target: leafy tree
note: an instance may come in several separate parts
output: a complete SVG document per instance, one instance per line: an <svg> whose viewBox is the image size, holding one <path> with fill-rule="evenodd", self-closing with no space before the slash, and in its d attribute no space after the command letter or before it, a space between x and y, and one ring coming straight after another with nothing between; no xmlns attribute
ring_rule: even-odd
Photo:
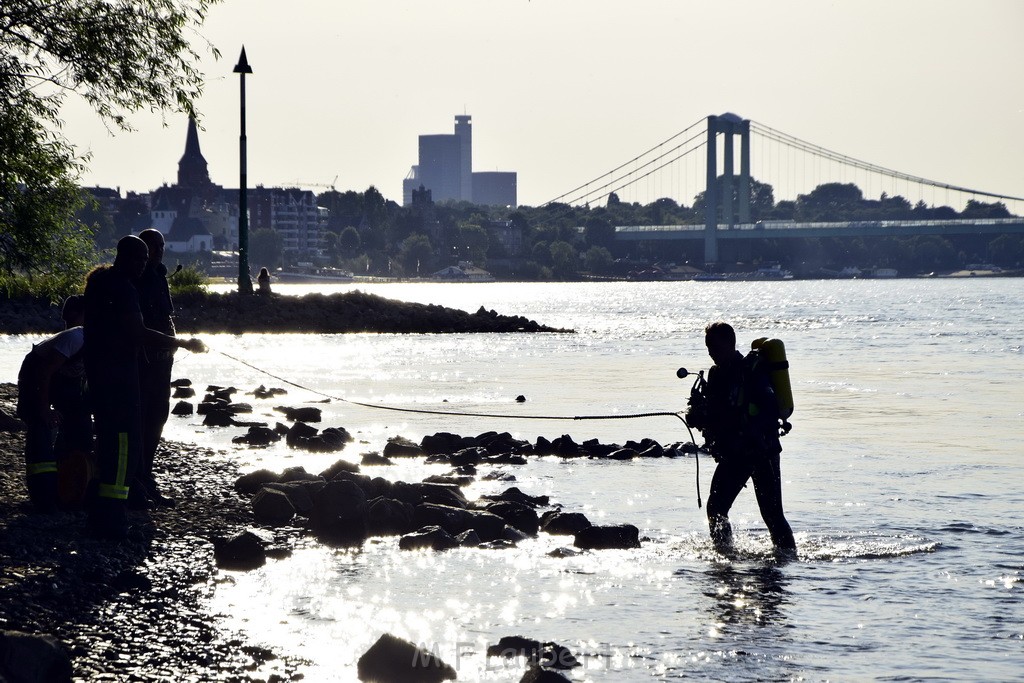
<svg viewBox="0 0 1024 683"><path fill-rule="evenodd" d="M961 214L963 218L1006 218L1011 216L1004 203L1000 202L986 203L972 199L967 202L964 210Z"/></svg>
<svg viewBox="0 0 1024 683"><path fill-rule="evenodd" d="M337 246L339 251L343 257L351 258L357 255L361 246L361 238L358 230L352 226L347 226L339 235Z"/></svg>
<svg viewBox="0 0 1024 683"><path fill-rule="evenodd" d="M578 272L578 255L574 247L569 243L562 241L557 241L550 245L551 258L553 271L556 277L560 279L565 279L575 277Z"/></svg>
<svg viewBox="0 0 1024 683"><path fill-rule="evenodd" d="M615 236L615 229L608 221L601 218L593 217L587 219L584 228L584 234L587 244L594 246L605 247L609 247L614 242Z"/></svg>
<svg viewBox="0 0 1024 683"><path fill-rule="evenodd" d="M398 257L399 262L406 273L419 275L432 270L434 252L428 236L416 234L406 238L400 246Z"/></svg>
<svg viewBox="0 0 1024 683"><path fill-rule="evenodd" d="M613 260L610 252L606 248L598 246L593 246L584 253L584 268L591 273L600 274L608 273L612 269Z"/></svg>
<svg viewBox="0 0 1024 683"><path fill-rule="evenodd" d="M992 240L988 246L988 252L991 262L995 264L1006 267L1011 267L1016 266L1024 260L1024 238L1017 235L1004 234L999 236Z"/></svg>
<svg viewBox="0 0 1024 683"><path fill-rule="evenodd" d="M850 218L852 213L860 206L864 196L860 190L855 184L827 183L818 186L808 194L797 196L797 214L800 220L815 221L836 221Z"/></svg>
<svg viewBox="0 0 1024 683"><path fill-rule="evenodd" d="M87 192L83 192L83 205L76 214L77 220L90 228L96 247L101 250L114 248L120 235L127 234L132 231L118 234L114 221L109 214L102 210L98 201Z"/></svg>
<svg viewBox="0 0 1024 683"><path fill-rule="evenodd" d="M114 217L115 233L121 236L138 232L150 226L151 212L146 203L137 197L130 197L120 202L118 210ZM99 245L99 235L96 238Z"/></svg>
<svg viewBox="0 0 1024 683"><path fill-rule="evenodd" d="M477 265L482 267L486 262L486 256L489 242L489 238L485 229L478 225L469 224L460 226L458 233L460 252L467 260L471 261Z"/></svg>
<svg viewBox="0 0 1024 683"><path fill-rule="evenodd" d="M85 201L74 179L79 167L69 146L54 138L40 121L40 115L49 110L33 96L20 93L0 101L0 268L8 274L21 273L32 275L49 269L73 279L78 278L90 262L93 248L89 229L74 217ZM0 89L10 77L0 72Z"/></svg>
<svg viewBox="0 0 1024 683"><path fill-rule="evenodd" d="M81 203L76 181L84 165L69 142L60 135L60 107L69 93L82 97L104 121L122 130L131 130L125 115L143 109L192 112L192 103L201 92L202 74L195 68L200 56L187 42L215 0L138 0L134 2L108 2L104 0L67 0L41 3L34 0L5 0L0 7L0 268L28 272L45 270L81 274L88 259L89 231L73 218Z"/></svg>

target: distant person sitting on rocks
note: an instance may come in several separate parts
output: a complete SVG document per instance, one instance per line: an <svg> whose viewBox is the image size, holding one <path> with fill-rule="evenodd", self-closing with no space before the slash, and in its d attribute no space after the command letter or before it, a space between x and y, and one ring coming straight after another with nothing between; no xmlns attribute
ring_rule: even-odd
<svg viewBox="0 0 1024 683"><path fill-rule="evenodd" d="M88 277L85 292L84 357L95 421L98 488L90 509L89 529L94 535L111 540L122 540L128 536L127 505L131 486L137 474L143 439L139 369L139 358L141 347L165 349L183 348L195 352L205 352L206 346L198 339L180 339L145 326L138 293L132 282L141 276L148 262L149 250L144 240L129 234L119 240L114 265L97 267Z"/></svg>
<svg viewBox="0 0 1024 683"><path fill-rule="evenodd" d="M261 294L271 294L271 277L267 267L262 267L259 272L257 280L259 289L257 290Z"/></svg>
<svg viewBox="0 0 1024 683"><path fill-rule="evenodd" d="M92 446L92 423L86 396L86 386L82 354L84 339L82 324L84 317L84 297L80 295L67 297L61 313L67 329L33 346L24 359L19 373L17 414L25 422L27 429L25 445L26 479L30 501L39 511L54 512L58 505L58 461L74 450L88 453Z"/></svg>

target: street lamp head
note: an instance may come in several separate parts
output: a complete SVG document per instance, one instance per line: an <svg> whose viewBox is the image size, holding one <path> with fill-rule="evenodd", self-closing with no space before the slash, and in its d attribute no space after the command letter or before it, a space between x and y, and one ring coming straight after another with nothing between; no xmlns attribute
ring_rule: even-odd
<svg viewBox="0 0 1024 683"><path fill-rule="evenodd" d="M243 45L238 62L233 69L233 73L246 74L251 74L252 70L247 61L245 50Z"/></svg>

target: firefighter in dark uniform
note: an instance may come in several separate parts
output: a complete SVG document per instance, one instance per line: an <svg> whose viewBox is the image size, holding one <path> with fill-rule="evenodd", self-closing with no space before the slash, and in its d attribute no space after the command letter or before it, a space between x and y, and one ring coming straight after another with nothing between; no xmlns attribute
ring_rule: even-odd
<svg viewBox="0 0 1024 683"><path fill-rule="evenodd" d="M170 409L173 350L146 343L143 347L139 360L142 424L142 452L136 479L139 485L137 494L134 489L131 496L143 504L150 502L171 507L175 502L161 492L153 473L154 459ZM165 239L160 231L152 228L138 233L149 249L148 262L136 284L144 325L172 337L176 334L173 319L174 310L167 279L167 269L163 262Z"/></svg>
<svg viewBox="0 0 1024 683"><path fill-rule="evenodd" d="M84 359L94 413L96 438L95 453L98 472L98 488L90 509L89 522L90 531L99 537L119 540L127 537L128 529L126 509L132 481L136 475L142 447L142 431L138 357L143 343L166 349L183 348L197 352L205 351L205 345L198 339L182 340L145 327L136 290L132 282L142 274L148 259L148 246L136 236L129 235L119 240L114 265L98 267L88 276L85 292Z"/></svg>
<svg viewBox="0 0 1024 683"><path fill-rule="evenodd" d="M62 310L62 317L66 325L65 330L34 346L24 359L18 377L18 415L26 423L25 452L27 486L31 503L38 511L51 512L58 508L59 500L58 468L61 460L73 451L90 452L92 444L92 421L88 404L82 354L84 339L81 325L84 315L84 298L80 295L68 296Z"/></svg>
<svg viewBox="0 0 1024 683"><path fill-rule="evenodd" d="M753 372L744 356L736 348L735 330L727 323L715 322L705 328L705 343L714 365L709 371L705 393L706 405L699 415L687 415L687 422L703 431L717 465L713 476L706 509L712 539L718 549L728 549L732 543L732 529L728 517L729 510L748 480L752 480L758 505L775 547L782 552L796 553L796 546L792 530L784 515L781 489L779 423L777 402L769 378L763 373Z"/></svg>

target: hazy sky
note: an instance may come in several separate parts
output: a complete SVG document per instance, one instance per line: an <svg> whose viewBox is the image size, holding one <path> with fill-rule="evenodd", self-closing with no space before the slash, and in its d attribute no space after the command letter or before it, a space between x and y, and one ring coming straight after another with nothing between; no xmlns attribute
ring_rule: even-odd
<svg viewBox="0 0 1024 683"><path fill-rule="evenodd" d="M1024 197L1024 3L1014 0L771 0L690 2L681 0L227 0L213 9L200 34L223 52L221 60L206 59L200 140L214 182L233 188L238 184L239 78L231 72L243 43L254 72L247 80L248 185L298 185L320 190L334 182L339 190L377 188L388 198L401 202L401 183L417 156L417 135L452 132L454 114L473 116L474 170L517 170L520 204L538 205L598 176L710 114L731 112L801 139L894 170L984 191ZM133 118L137 132L110 135L86 106L72 101L65 109L67 136L94 156L83 183L145 192L175 180L188 120L147 114ZM1024 202L1009 207L1024 212Z"/></svg>

